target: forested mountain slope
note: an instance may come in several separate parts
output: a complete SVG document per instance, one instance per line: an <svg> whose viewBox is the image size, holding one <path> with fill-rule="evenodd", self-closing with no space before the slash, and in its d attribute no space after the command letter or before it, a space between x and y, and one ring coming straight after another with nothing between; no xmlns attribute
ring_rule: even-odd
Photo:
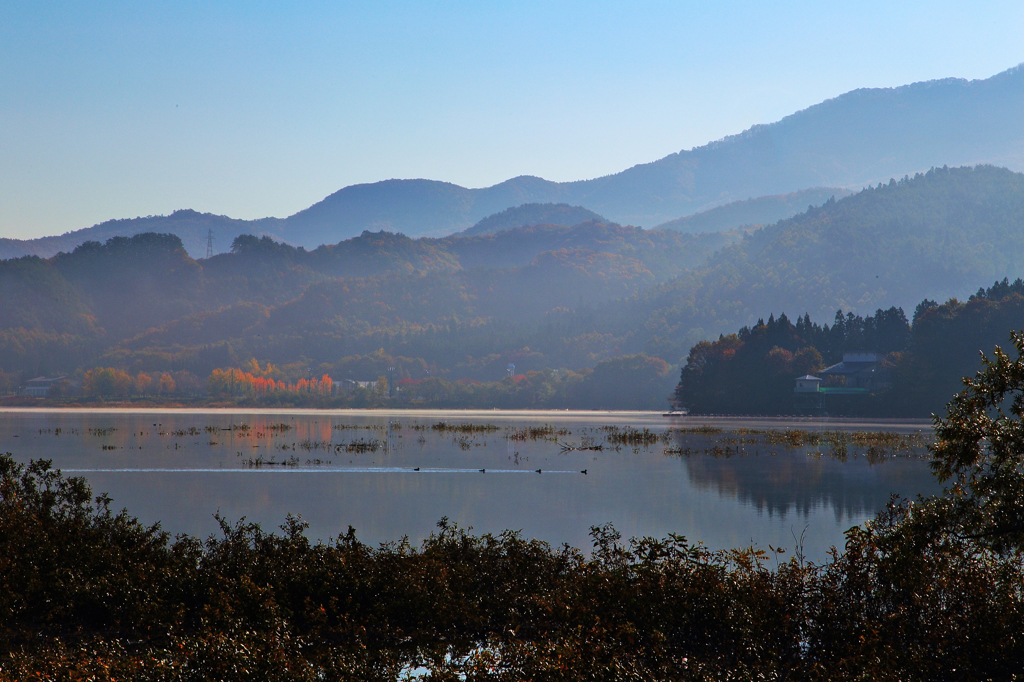
<svg viewBox="0 0 1024 682"><path fill-rule="evenodd" d="M924 298L966 297L982 284L1024 272L1024 176L998 167L937 169L872 188L754 231L692 235L589 221L575 226L537 225L482 235L415 239L387 232L370 233L310 251L251 235L235 239L232 252L197 261L188 256L175 236L149 234L91 244L47 260L32 257L0 262L0 279L6 295L0 303L0 353L7 371L43 373L45 367L69 371L96 363L142 370L203 372L252 359L325 372L352 366L482 380L500 378L508 361L525 370L550 368L583 369L604 360L642 352L675 365L685 360L692 344L750 324L772 312L830 320L837 309L863 314L897 305L910 310Z"/></svg>
<svg viewBox="0 0 1024 682"><path fill-rule="evenodd" d="M951 299L942 304L925 298L913 310L912 325L903 309L876 310L873 315L836 314L831 325L814 323L807 315L797 318L795 324L784 314L774 315L712 341L702 341L691 348L676 391L676 401L694 413L741 414L792 414L799 403L804 412L815 407L794 399L794 377L812 374L841 361L845 352L877 353L881 382L862 395L820 394L824 401L819 408L833 415L846 414L922 417L941 413L948 399L963 388L962 379L979 371L979 350L991 358L996 345L1008 351L1012 344L1010 331L1024 328L1024 280L1003 280L979 289L965 301Z"/></svg>
<svg viewBox="0 0 1024 682"><path fill-rule="evenodd" d="M293 362L305 357L325 361L334 353L370 353L395 335L421 334L463 320L477 327L499 322L531 326L551 315L562 317L582 305L602 305L612 300L629 297L704 261L714 251L739 239L740 233L689 235L590 222L574 226L540 225L481 236L416 239L386 232L372 233L310 251L246 234L235 239L230 252L199 261L189 258L177 236L149 233L88 243L49 259L33 257L0 261L0 281L6 294L0 302L0 369L39 372L52 366L72 370L83 355L113 352L119 361L210 370L217 358L198 347L230 342L249 355L269 354L275 362ZM444 357L465 358L464 350L445 344Z"/></svg>
<svg viewBox="0 0 1024 682"><path fill-rule="evenodd" d="M818 319L829 319L837 308L865 312L897 305L910 310L923 298L942 299L970 295L980 284L1005 277L1016 278L1024 269L1024 175L1004 169L981 165L974 168L941 168L869 189L751 233L743 241L721 251L705 265L643 295L626 316L646 316L648 328L662 335L679 335L696 326L713 335L756 321L768 311L809 314Z"/></svg>

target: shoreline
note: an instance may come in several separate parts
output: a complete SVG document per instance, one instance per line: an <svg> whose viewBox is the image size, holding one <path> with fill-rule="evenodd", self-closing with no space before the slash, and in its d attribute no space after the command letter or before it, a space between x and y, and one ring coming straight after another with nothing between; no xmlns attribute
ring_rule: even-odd
<svg viewBox="0 0 1024 682"><path fill-rule="evenodd" d="M254 415L323 416L385 418L392 417L434 419L495 419L502 420L525 419L571 420L632 419L672 428L689 428L699 426L714 426L724 430L792 427L828 430L932 431L932 420L925 418L809 417L804 416L734 415L693 415L666 417L659 411L545 409L415 408L338 408L207 406L132 406L119 404L98 406L20 406L0 405L0 415L91 415L102 414L117 415L148 414L211 415Z"/></svg>

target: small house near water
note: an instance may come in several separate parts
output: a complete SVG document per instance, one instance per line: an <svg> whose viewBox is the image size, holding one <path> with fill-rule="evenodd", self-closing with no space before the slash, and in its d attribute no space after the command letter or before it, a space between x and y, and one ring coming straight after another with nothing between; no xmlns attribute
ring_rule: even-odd
<svg viewBox="0 0 1024 682"><path fill-rule="evenodd" d="M827 402L836 402L831 396L867 396L876 391L890 387L889 373L881 366L878 353L852 352L843 354L843 360L812 375L808 374L795 379L794 394L794 408L797 413L809 414L819 414L827 410ZM842 399L844 403L849 403L848 399Z"/></svg>
<svg viewBox="0 0 1024 682"><path fill-rule="evenodd" d="M889 386L889 374L881 369L879 355L875 353L844 353L843 361L816 373L823 381L823 388L831 392L839 394L869 393L874 390L883 389Z"/></svg>
<svg viewBox="0 0 1024 682"><path fill-rule="evenodd" d="M35 397L47 397L50 393L54 385L68 378L63 376L49 377L41 376L28 380L25 385L23 391L24 395Z"/></svg>

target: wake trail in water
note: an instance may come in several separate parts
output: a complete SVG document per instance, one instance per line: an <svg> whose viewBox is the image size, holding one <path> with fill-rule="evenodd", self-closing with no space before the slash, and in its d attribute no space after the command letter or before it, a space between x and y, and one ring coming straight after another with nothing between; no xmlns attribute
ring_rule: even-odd
<svg viewBox="0 0 1024 682"><path fill-rule="evenodd" d="M581 474L579 470L544 470L540 472L533 470L511 470L489 469L482 471L478 469L434 468L422 468L418 470L402 467L361 467L357 468L297 467L270 467L252 468L73 468L61 468L63 473L252 473L275 474L300 473L397 473L420 474L547 474Z"/></svg>

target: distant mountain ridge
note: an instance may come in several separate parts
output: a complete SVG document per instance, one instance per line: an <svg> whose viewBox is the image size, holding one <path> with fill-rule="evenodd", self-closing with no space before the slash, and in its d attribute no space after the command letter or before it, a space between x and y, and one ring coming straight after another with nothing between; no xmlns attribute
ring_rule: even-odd
<svg viewBox="0 0 1024 682"><path fill-rule="evenodd" d="M227 251L235 237L241 234L277 237L284 220L273 218L248 221L185 209L176 211L167 216L150 216L131 219L110 220L91 227L58 235L29 240L21 240L0 238L0 259L4 259L32 255L48 258L60 252L70 252L86 241L104 242L108 239L120 236L129 237L150 232L177 235L187 250L193 257L202 257L206 252L208 234L213 233L215 254Z"/></svg>
<svg viewBox="0 0 1024 682"><path fill-rule="evenodd" d="M859 189L867 184L943 166L990 164L1024 171L1024 66L1018 66L984 80L944 79L891 88L857 89L797 112L772 124L756 125L739 134L592 180L560 183L522 175L487 188L470 189L450 183L423 179L393 180L348 186L288 218L242 221L246 232L269 233L290 243L310 248L359 235L366 230L400 232L410 236L440 236L469 228L484 217L527 203L564 203L585 207L616 223L652 226L737 201L825 186ZM33 243L0 242L0 257L15 255L10 250L40 248ZM124 234L150 231L123 221Z"/></svg>
<svg viewBox="0 0 1024 682"><path fill-rule="evenodd" d="M590 180L560 183L523 175L485 189L471 189L429 180L393 180L343 188L315 205L288 218L291 239L346 225L350 236L364 229L390 229L413 235L464 228L487 215L524 203L565 203L586 207L617 223L651 226L734 201L824 186L854 188L934 167L988 164L1024 171L1024 67L1018 66L984 80L944 79L891 88L863 88L824 101L770 124L754 126L744 132L614 174Z"/></svg>

